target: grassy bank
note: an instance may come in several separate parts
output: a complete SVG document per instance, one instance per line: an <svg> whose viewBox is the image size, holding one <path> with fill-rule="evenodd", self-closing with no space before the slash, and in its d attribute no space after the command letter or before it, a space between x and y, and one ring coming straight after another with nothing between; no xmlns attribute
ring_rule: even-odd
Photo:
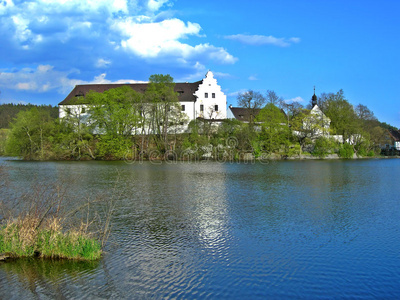
<svg viewBox="0 0 400 300"><path fill-rule="evenodd" d="M0 212L0 260L8 258L33 257L54 258L60 258L92 261L100 258L111 229L110 221L114 207L114 199L98 195L84 201L78 201L67 193L67 187L73 185L73 182L58 181L53 184L32 180L32 186L23 187L26 192L19 191L20 185L15 187L6 167L0 166Z"/></svg>
<svg viewBox="0 0 400 300"><path fill-rule="evenodd" d="M16 220L9 220L0 230L0 253L4 253L10 257L32 257L37 256L51 258L62 258L86 260L95 260L101 257L101 243L85 232L77 230L71 230L63 232L60 220L57 219L47 220L45 225L41 226L39 219L27 216Z"/></svg>

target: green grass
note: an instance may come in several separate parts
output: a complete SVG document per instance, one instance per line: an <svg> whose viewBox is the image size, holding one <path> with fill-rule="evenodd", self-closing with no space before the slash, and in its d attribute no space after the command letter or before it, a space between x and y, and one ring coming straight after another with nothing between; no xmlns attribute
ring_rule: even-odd
<svg viewBox="0 0 400 300"><path fill-rule="evenodd" d="M102 252L100 243L95 239L90 237L83 232L73 231L64 232L48 228L36 229L37 222L30 220L23 220L19 219L9 223L0 229L0 253L6 253L12 257L32 257L38 255L42 257L55 258L62 258L82 260L95 260L100 258Z"/></svg>

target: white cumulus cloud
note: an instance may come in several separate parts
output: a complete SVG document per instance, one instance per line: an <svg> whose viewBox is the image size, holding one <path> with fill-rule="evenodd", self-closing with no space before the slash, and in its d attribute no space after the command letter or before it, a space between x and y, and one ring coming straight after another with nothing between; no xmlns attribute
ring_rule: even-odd
<svg viewBox="0 0 400 300"><path fill-rule="evenodd" d="M118 20L113 24L112 28L121 34L122 38L121 43L122 48L143 58L170 57L178 57L184 60L179 61L193 60L199 57L203 57L224 63L233 63L237 60L223 48L214 46L207 43L193 46L179 40L186 39L191 35L199 36L201 29L200 24L188 22L186 23L178 19L170 19L159 22L147 23L138 23L133 17L122 21Z"/></svg>
<svg viewBox="0 0 400 300"><path fill-rule="evenodd" d="M165 4L169 2L169 0L149 0L148 3L148 8L153 11L157 11Z"/></svg>
<svg viewBox="0 0 400 300"><path fill-rule="evenodd" d="M294 43L298 43L300 42L300 38L295 37L289 38L277 38L273 36L257 35L237 34L235 35L229 35L224 37L227 39L234 40L244 44L253 45L272 45L282 47L287 47Z"/></svg>
<svg viewBox="0 0 400 300"><path fill-rule="evenodd" d="M128 83L142 83L145 81L141 81L129 79L122 79L114 81L106 79L106 73L103 73L93 78L93 80L87 81L71 78L71 74L75 74L80 73L75 70L64 72L54 70L54 67L49 65L40 65L35 69L29 68L25 68L17 72L0 72L0 88L6 88L15 90L37 92L41 93L51 90L55 90L61 93L69 92L75 85L80 84Z"/></svg>

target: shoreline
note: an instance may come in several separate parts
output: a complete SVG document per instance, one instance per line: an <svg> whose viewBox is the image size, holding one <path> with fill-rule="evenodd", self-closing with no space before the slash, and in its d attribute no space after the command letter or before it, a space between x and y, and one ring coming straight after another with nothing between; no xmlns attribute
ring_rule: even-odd
<svg viewBox="0 0 400 300"><path fill-rule="evenodd" d="M254 157L246 159L236 159L224 158L220 159L210 158L181 159L164 158L160 157L151 159L146 158L128 159L122 159L118 160L110 159L55 159L44 160L26 159L17 157L1 156L0 157L4 161L39 162L125 162L129 164L148 162L159 163L165 162L166 163L189 162L203 162L236 163L241 163L258 162L263 163L270 161L302 161L325 160L329 161L338 160L344 160L348 161L355 160L382 159L399 159L400 156L374 156L370 157L366 156L363 157L354 155L354 158L342 158L335 154L333 155L328 155L325 157L321 157L309 155L294 156L288 157L278 157L277 155L273 155L263 158L256 158Z"/></svg>

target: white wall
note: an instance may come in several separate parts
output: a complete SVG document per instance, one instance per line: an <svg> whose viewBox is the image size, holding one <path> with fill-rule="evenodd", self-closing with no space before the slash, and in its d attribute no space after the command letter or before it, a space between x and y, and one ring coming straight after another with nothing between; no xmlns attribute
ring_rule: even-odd
<svg viewBox="0 0 400 300"><path fill-rule="evenodd" d="M212 72L208 71L202 83L200 84L198 90L193 94L198 97L195 106L196 113L195 118L200 117L207 119L225 119L227 115L227 102L226 95L222 92L221 88L218 84ZM200 109L202 104L204 109L202 112ZM218 106L218 111L214 110L216 105ZM193 112L191 117L189 114L189 118L193 119ZM206 99L206 92L208 96ZM212 97L214 93L215 98Z"/></svg>
<svg viewBox="0 0 400 300"><path fill-rule="evenodd" d="M59 105L59 118L61 119L67 116L68 113L73 116L76 117L80 116L81 117L87 115L88 110L88 106L86 105Z"/></svg>

